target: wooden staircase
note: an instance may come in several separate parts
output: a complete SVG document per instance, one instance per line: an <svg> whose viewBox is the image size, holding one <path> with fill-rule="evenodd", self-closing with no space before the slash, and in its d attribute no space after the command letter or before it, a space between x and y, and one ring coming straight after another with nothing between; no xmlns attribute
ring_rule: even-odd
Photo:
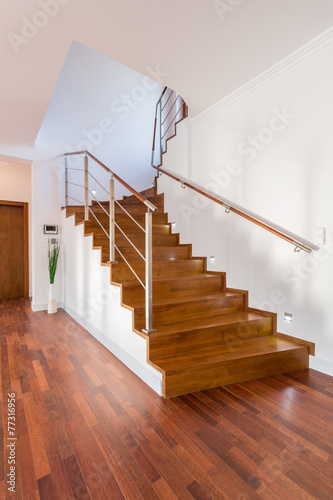
<svg viewBox="0 0 333 500"><path fill-rule="evenodd" d="M89 222L84 222L83 207L67 206L67 217L75 214L75 224L84 224L85 236L93 235L93 248L101 249L101 265L110 266L111 283L122 287L122 305L133 312L133 330L147 340L147 361L163 375L163 397L170 397L309 367L309 346L305 343L296 343L279 337L276 330L276 314L248 307L248 292L227 288L225 273L207 271L205 257L192 257L192 246L179 244L179 234L172 234L168 216L164 211L164 194L157 195L153 187L141 193L159 208L159 212L153 215L153 324L157 331L148 335L143 333L145 313L144 290L120 255L116 253L117 264L109 265L109 239L91 215ZM120 231L116 229L116 245L143 282L145 275L144 262ZM116 205L116 222L144 255L144 232ZM143 226L146 207L133 196L123 198L119 203ZM107 232L110 219L96 202L90 207ZM103 203L104 208L108 211L108 203Z"/></svg>

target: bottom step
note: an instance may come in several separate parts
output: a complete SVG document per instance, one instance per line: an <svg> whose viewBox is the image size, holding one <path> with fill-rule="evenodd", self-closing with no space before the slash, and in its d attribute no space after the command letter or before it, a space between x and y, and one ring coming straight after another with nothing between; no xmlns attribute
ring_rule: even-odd
<svg viewBox="0 0 333 500"><path fill-rule="evenodd" d="M268 336L229 344L222 346L207 349L187 354L181 354L176 356L154 360L154 362L164 374L163 397L173 397L225 385L233 384L300 369L309 368L309 356L308 347L273 336Z"/></svg>

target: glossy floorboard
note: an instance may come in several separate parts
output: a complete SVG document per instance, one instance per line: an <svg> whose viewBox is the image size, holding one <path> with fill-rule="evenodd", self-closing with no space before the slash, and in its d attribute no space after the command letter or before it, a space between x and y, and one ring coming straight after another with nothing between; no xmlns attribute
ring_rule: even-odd
<svg viewBox="0 0 333 500"><path fill-rule="evenodd" d="M237 500L254 499L280 500L313 498L332 500L333 494L333 379L310 369L201 392L167 400L158 396L63 311L51 316L44 312L32 313L29 301L22 299L0 300L2 414L0 435L3 451L0 458L0 499L56 500L79 499L174 499L219 500L228 498ZM15 393L15 474L15 494L8 491L9 458L11 451L7 444L14 442L8 433L8 394Z"/></svg>

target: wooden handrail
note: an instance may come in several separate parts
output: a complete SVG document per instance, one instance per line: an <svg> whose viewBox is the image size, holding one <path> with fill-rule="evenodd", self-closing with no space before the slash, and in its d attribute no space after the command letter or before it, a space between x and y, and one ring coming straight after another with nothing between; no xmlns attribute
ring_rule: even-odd
<svg viewBox="0 0 333 500"><path fill-rule="evenodd" d="M84 150L82 151L65 153L65 157L66 156L82 155L83 154L88 156L104 169L106 171L111 174L114 178L116 180L135 196L138 199L143 203L151 210L156 213L158 212L158 208L128 184L116 174L112 171L104 164L88 151Z"/></svg>
<svg viewBox="0 0 333 500"><path fill-rule="evenodd" d="M227 200L217 195L213 195L201 188L197 187L188 180L179 177L159 167L152 165L157 171L164 174L196 192L223 206L226 210L226 212L232 212L240 216L266 230L290 243L295 246L295 251L303 250L309 253L313 250L318 251L319 247L304 239L297 237L291 233L282 229L282 228L277 229L277 226L265 220L261 217L244 210Z"/></svg>

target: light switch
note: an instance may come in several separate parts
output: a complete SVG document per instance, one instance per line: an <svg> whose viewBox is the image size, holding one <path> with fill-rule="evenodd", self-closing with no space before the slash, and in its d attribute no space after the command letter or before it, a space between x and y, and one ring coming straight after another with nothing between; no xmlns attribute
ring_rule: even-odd
<svg viewBox="0 0 333 500"><path fill-rule="evenodd" d="M315 241L317 245L325 245L326 243L326 228L320 227L322 228L316 228L315 231Z"/></svg>

